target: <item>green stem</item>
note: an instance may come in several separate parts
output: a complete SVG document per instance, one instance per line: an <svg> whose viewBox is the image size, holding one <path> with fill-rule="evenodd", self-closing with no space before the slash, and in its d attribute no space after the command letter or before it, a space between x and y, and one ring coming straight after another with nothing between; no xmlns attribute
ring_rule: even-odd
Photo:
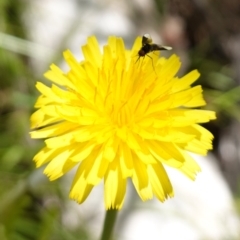
<svg viewBox="0 0 240 240"><path fill-rule="evenodd" d="M113 232L114 225L116 220L117 212L119 211L115 210L111 209L112 210L107 210L106 213L102 234L100 240L110 240L112 232Z"/></svg>

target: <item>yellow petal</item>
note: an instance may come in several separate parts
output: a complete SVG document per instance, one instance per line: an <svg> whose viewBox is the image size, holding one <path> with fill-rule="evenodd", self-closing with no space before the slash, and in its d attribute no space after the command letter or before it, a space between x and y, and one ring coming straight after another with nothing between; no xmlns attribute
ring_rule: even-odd
<svg viewBox="0 0 240 240"><path fill-rule="evenodd" d="M125 143L121 143L121 146L119 148L119 157L121 169L122 175L123 173L123 178L132 177L133 171L133 163L132 152L129 148Z"/></svg>
<svg viewBox="0 0 240 240"><path fill-rule="evenodd" d="M88 38L87 43L86 45L82 47L82 51L84 56L86 60L92 63L98 67L102 66L101 65L101 62L102 58L98 43L98 42L95 36L92 36Z"/></svg>
<svg viewBox="0 0 240 240"><path fill-rule="evenodd" d="M188 177L193 180L195 180L196 176L197 173L201 171L201 169L194 159L186 152L184 153L185 157L185 161L181 168L180 169L181 173L182 172Z"/></svg>
<svg viewBox="0 0 240 240"><path fill-rule="evenodd" d="M149 164L148 167L148 175L150 176L150 180L153 191L157 198L162 202L169 197L173 197L173 195L174 195L172 186L167 174L161 163L158 163L154 164Z"/></svg>
<svg viewBox="0 0 240 240"><path fill-rule="evenodd" d="M45 77L53 82L59 84L57 85L65 86L70 88L75 89L75 86L69 80L65 75L61 69L56 66L57 65L52 64L50 67L51 70L47 71L44 75L44 77Z"/></svg>
<svg viewBox="0 0 240 240"><path fill-rule="evenodd" d="M113 161L109 166L104 179L104 195L105 205L106 209L121 209L123 204L124 199L126 190L126 184L127 180L122 177L122 174L120 169L118 165L117 166L117 161Z"/></svg>
<svg viewBox="0 0 240 240"><path fill-rule="evenodd" d="M44 171L44 175L45 173L49 178L51 181L56 179L62 176L76 165L76 162L71 161L69 158L74 151L75 150L74 147L68 147L70 148L66 148L60 153L52 159L51 160L51 161L47 166Z"/></svg>
<svg viewBox="0 0 240 240"><path fill-rule="evenodd" d="M82 161L90 155L93 149L96 145L96 142L92 141L88 141L90 142L80 143L82 144L78 143L77 146L75 154L71 157L71 160L75 162L80 162Z"/></svg>
<svg viewBox="0 0 240 240"><path fill-rule="evenodd" d="M84 163L82 163L79 167L75 175L74 179L72 183L71 190L69 196L72 199L78 202L79 203L83 203L90 193L93 187L93 185L88 184L84 176L85 169L84 167Z"/></svg>
<svg viewBox="0 0 240 240"><path fill-rule="evenodd" d="M136 190L143 201L145 201L153 198L153 194L149 179L150 177L147 172L147 165L138 160L137 157L133 157L135 158L134 165L132 180Z"/></svg>
<svg viewBox="0 0 240 240"><path fill-rule="evenodd" d="M71 123L64 121L66 122L55 123L57 124L53 125L40 129L39 130L30 132L31 138L44 138L56 136L63 134L67 132L69 132L79 127L77 126L79 125L72 123Z"/></svg>
<svg viewBox="0 0 240 240"><path fill-rule="evenodd" d="M192 71L181 78L175 82L174 86L173 87L172 92L176 92L190 88L190 85L194 82L199 78L200 74L197 70L194 70Z"/></svg>

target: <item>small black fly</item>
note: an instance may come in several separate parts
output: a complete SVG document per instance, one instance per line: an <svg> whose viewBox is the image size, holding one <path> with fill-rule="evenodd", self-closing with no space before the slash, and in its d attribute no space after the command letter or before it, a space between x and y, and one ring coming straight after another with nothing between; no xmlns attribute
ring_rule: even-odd
<svg viewBox="0 0 240 240"><path fill-rule="evenodd" d="M136 62L141 58L139 57L145 57L146 55L150 58L152 59L148 54L155 51L164 50L170 50L173 48L168 46L163 46L156 44L152 42L152 39L149 34L144 34L142 37L142 46L140 50L138 52L138 58Z"/></svg>

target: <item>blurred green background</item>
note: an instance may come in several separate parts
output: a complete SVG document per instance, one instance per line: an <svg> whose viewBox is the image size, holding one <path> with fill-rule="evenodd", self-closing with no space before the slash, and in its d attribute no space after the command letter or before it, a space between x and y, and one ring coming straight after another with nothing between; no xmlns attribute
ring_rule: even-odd
<svg viewBox="0 0 240 240"><path fill-rule="evenodd" d="M42 170L36 170L32 159L44 142L29 139L29 119L38 94L34 87L37 80L43 80L42 74L54 60L55 64L60 64L62 51L70 45L72 36L78 31L77 26L81 25L83 29L88 28L88 22L81 16L75 18L64 31L65 32L54 47L49 44L36 43L31 36L31 28L35 28L31 21L31 17L39 10L31 5L31 1L0 0L0 184L0 239L20 240L33 239L43 240L48 239L56 240L63 239L71 240L90 239L89 231L83 226L73 229L68 229L63 226L61 215L65 208L68 197L62 189L60 180L50 183L42 174ZM142 35L150 30L161 36L166 45L171 45L182 58L183 66L183 72L196 68L201 72L201 79L197 83L203 84L205 97L208 103L206 108L217 112L217 120L205 125L215 135L213 154L217 157L219 166L232 191L236 205L239 209L240 186L239 182L240 164L239 159L240 128L239 124L240 116L239 102L240 98L240 43L240 0L223 1L219 0L215 1L168 1L154 0L149 2L150 8L141 8L137 1L130 2L124 1L126 5L130 5L127 16L132 26L131 34L126 33L124 37L130 46L137 35ZM103 1L94 7L95 1L75 1L75 5L88 12L92 7L103 11L115 5L116 1ZM88 29L89 33L107 39L97 27L93 30ZM49 54L44 55L42 49ZM34 21L41 21L40 17Z"/></svg>

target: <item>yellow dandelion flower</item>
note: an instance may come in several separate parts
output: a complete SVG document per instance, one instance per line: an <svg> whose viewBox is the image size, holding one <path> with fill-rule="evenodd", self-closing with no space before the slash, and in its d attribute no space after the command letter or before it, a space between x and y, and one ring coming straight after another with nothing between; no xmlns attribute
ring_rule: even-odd
<svg viewBox="0 0 240 240"><path fill-rule="evenodd" d="M141 46L141 37L137 38L131 51L125 49L123 39L115 37L109 37L108 44L104 46L102 53L95 37L88 37L87 44L81 48L85 59L81 62L77 61L69 50L65 51L63 55L71 70L66 73L53 64L44 76L53 83L50 88L39 81L36 86L41 95L34 106L39 109L31 115L31 138L45 138L45 146L34 158L37 167L48 164L44 171L51 181L62 176L74 167L78 167L71 187L70 198L80 203L84 202L94 187L104 180L104 195L106 209L120 209L123 205L127 184L127 179L131 178L137 192L143 201L156 197L161 201L173 196L173 189L164 167L166 165L178 169L193 180L200 168L188 153L190 152L205 155L212 146L213 135L199 124L215 118L215 112L191 108L205 105L201 86L190 87L199 76L197 69L180 78L176 76L181 64L179 58L173 54L169 59L159 58L154 54L150 53L151 58L146 57L140 59L140 63L136 64L136 55Z"/></svg>

